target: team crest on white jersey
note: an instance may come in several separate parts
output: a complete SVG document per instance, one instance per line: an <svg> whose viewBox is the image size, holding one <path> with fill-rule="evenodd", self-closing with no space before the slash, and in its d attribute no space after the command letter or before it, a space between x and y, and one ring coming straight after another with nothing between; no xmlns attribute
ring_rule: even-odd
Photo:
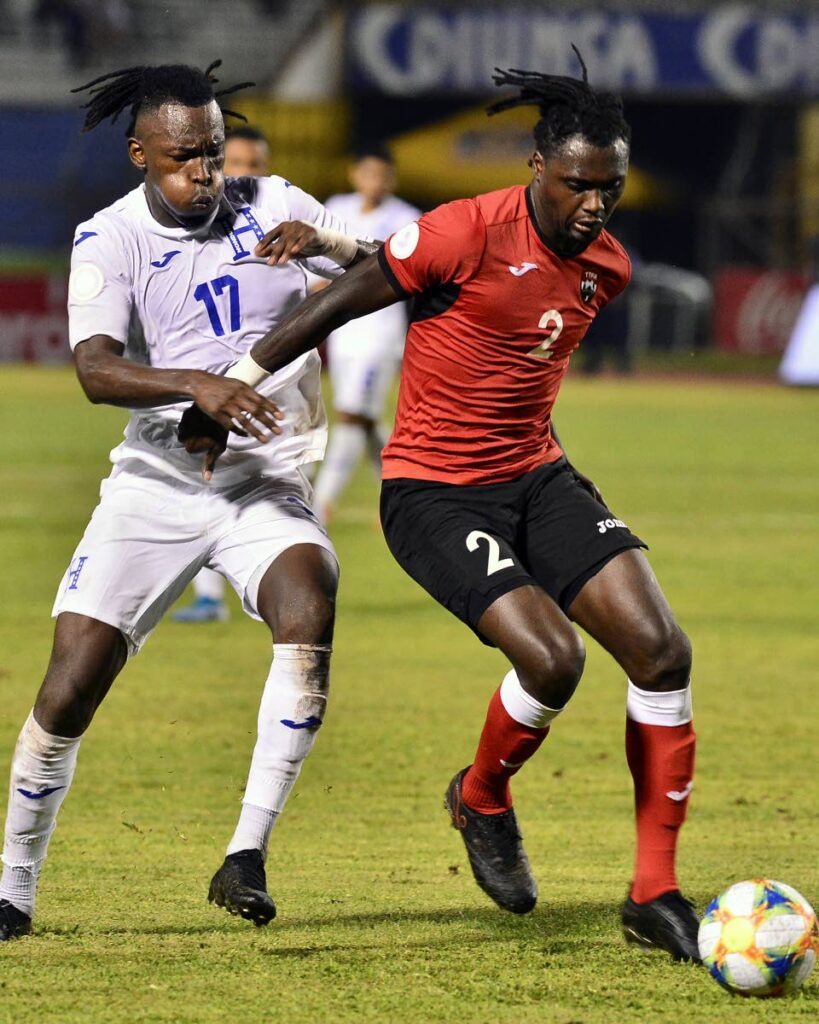
<svg viewBox="0 0 819 1024"><path fill-rule="evenodd" d="M591 302L596 293L598 285L598 276L596 272L589 270L583 272L580 283L580 294L583 302L587 304Z"/></svg>

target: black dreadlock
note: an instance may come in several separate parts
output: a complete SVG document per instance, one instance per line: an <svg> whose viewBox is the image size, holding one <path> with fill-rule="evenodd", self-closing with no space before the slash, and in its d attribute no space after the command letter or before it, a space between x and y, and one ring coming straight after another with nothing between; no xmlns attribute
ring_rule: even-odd
<svg viewBox="0 0 819 1024"><path fill-rule="evenodd" d="M490 116L515 107L530 105L539 107L540 119L534 127L533 133L538 152L547 157L570 136L580 134L595 146L607 147L619 139L630 142L630 127L624 118L622 100L612 93L594 91L588 83L588 71L579 50L572 45L582 70L582 79L524 71L517 69L504 70L496 68L492 79L497 86L511 85L519 88L518 95L496 102L486 109Z"/></svg>
<svg viewBox="0 0 819 1024"><path fill-rule="evenodd" d="M113 124L125 109L131 108L126 136L133 136L138 113L144 109L158 109L164 102L177 102L187 106L203 106L215 99L254 85L254 82L244 82L216 92L213 87L219 80L212 74L221 64L222 60L215 60L204 71L188 65L135 66L103 75L86 84L70 90L74 93L90 90L91 98L82 108L87 110L82 132L88 132L109 117ZM223 108L222 115L247 120L240 114Z"/></svg>

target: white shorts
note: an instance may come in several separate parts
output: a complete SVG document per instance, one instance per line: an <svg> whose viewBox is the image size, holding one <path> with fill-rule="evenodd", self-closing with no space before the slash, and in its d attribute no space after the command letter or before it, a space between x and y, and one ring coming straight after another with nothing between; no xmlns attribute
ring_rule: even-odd
<svg viewBox="0 0 819 1024"><path fill-rule="evenodd" d="M391 385L397 374L401 362L394 345L378 347L364 345L358 346L336 339L334 333L328 340L328 357L330 378L333 391L333 406L337 411L360 416L376 421L381 418Z"/></svg>
<svg viewBox="0 0 819 1024"><path fill-rule="evenodd" d="M113 625L125 635L130 655L136 654L174 601L204 565L218 571L229 580L250 616L260 619L256 606L258 587L267 568L283 551L296 544L316 544L336 556L331 542L309 506L310 489L300 472L284 479L256 478L227 490L188 486L168 478L116 469L101 485L101 497L60 585L51 615L72 611Z"/></svg>

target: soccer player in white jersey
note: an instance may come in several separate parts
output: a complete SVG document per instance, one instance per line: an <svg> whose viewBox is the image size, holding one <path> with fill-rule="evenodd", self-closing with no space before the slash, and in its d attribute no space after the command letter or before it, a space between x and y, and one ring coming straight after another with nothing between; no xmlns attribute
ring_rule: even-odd
<svg viewBox="0 0 819 1024"><path fill-rule="evenodd" d="M327 350L335 416L327 451L314 485L314 507L322 522L328 523L335 504L366 450L380 479L380 455L386 439L380 423L389 389L399 369L407 325L406 306L402 302L348 323L329 334ZM374 147L361 151L348 175L355 192L329 197L324 206L362 236L383 239L420 216L420 211L393 194L397 184L394 161L386 149Z"/></svg>
<svg viewBox="0 0 819 1024"><path fill-rule="evenodd" d="M247 124L229 131L225 139L223 173L228 177L262 177L270 174L270 146L263 133ZM194 600L172 614L173 620L180 623L197 624L212 622L227 621L229 614L224 598L225 590L225 579L217 572L204 566L193 580Z"/></svg>
<svg viewBox="0 0 819 1024"><path fill-rule="evenodd" d="M60 585L54 608L55 638L47 673L14 751L0 886L0 941L30 932L37 882L60 806L71 785L82 735L126 659L138 652L162 616L203 565L217 569L231 581L249 615L267 623L273 635L273 661L261 699L257 737L238 826L210 886L209 900L262 926L275 916L276 908L267 892L264 865L269 835L322 722L329 693L329 672L338 568L331 543L310 509L310 493L299 467L322 455L326 437L317 356L298 359L255 391L243 354L306 296L306 266L332 275L374 247L356 242L317 201L281 178L227 180L223 176L224 123L211 73L178 64L118 71L91 82L85 130L127 111L129 159L145 175L143 184L78 227L73 245L69 293L69 331L79 380L89 399L131 409L124 440L112 453L113 471L102 485L101 499ZM192 399L232 434L218 468L187 453L176 437L181 411ZM149 365L127 359L128 323L133 309L144 329ZM253 254L262 238L274 246L266 260Z"/></svg>

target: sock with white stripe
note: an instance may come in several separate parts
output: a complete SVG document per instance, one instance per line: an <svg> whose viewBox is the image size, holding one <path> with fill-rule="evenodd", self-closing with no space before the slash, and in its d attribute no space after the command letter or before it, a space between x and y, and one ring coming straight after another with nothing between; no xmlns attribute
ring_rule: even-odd
<svg viewBox="0 0 819 1024"><path fill-rule="evenodd" d="M462 779L462 799L469 808L487 814L498 814L512 807L509 781L534 754L548 735L551 722L561 711L544 706L523 689L515 671L511 669L491 699L485 723L473 763Z"/></svg>
<svg viewBox="0 0 819 1024"><path fill-rule="evenodd" d="M635 870L630 897L639 903L645 903L679 887L675 867L679 831L686 817L689 796L693 785L696 736L693 729L690 687L670 692L652 692L641 690L629 681L627 703L626 745L627 759L634 783L637 839Z"/></svg>

